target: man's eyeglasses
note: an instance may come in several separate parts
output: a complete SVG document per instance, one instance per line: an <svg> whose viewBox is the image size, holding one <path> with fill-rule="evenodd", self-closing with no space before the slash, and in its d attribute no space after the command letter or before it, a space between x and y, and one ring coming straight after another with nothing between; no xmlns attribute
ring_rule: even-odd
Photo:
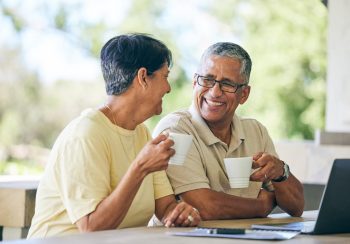
<svg viewBox="0 0 350 244"><path fill-rule="evenodd" d="M231 81L224 81L226 80L220 81L216 80L213 78L208 77L200 75L196 73L195 74L196 80L199 85L203 87L210 88L214 87L216 82L217 83L218 83L222 91L232 93L236 93L238 89L247 85L247 83L240 84L229 82Z"/></svg>

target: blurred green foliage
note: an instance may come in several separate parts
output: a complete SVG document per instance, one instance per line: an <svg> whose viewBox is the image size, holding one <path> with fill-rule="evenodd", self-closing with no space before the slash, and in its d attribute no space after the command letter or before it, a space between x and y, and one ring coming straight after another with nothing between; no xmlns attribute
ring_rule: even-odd
<svg viewBox="0 0 350 244"><path fill-rule="evenodd" d="M22 160L19 160L15 161L0 161L0 175L37 175L43 172L43 167L39 165L36 162L32 162L27 160L20 161Z"/></svg>
<svg viewBox="0 0 350 244"><path fill-rule="evenodd" d="M315 129L324 128L325 118L325 101L327 8L318 0L299 1L287 0L244 0L198 1L198 8L223 31L233 38L225 41L238 41L249 52L253 61L253 66L250 84L252 88L249 100L238 111L240 115L257 118L266 126L274 139L313 139ZM10 46L0 46L0 147L1 173L7 173L4 162L12 158L7 149L12 145L21 144L37 145L41 147L50 148L58 134L66 124L86 107L96 107L104 103L104 85L102 79L94 81L84 82L61 80L51 84L44 84L35 72L30 70L24 65L22 56L25 51L19 42L12 42ZM100 49L107 37L126 32L138 32L149 33L165 42L173 52L174 62L170 77L172 92L163 98L163 114L149 119L146 123L151 131L162 116L177 109L188 107L191 102L192 90L192 75L183 62L185 52L194 52L198 61L203 50L186 50L182 48L183 43L177 38L183 30L163 24L168 12L164 10L174 1L134 0L129 2L124 19L119 23L112 25L102 20L90 21L86 19L78 19L77 14L85 1L77 1L68 6L62 3L55 8L48 10L49 2L42 1L41 6L36 10L46 14L47 24L44 31L55 30L92 57L98 57ZM24 38L23 32L31 27L30 22L22 12L20 3L8 5L3 0L0 4L0 14L11 22L18 39ZM215 36L214 30L202 26L201 30ZM206 40L196 39L199 47ZM199 34L193 32L193 39Z"/></svg>
<svg viewBox="0 0 350 244"><path fill-rule="evenodd" d="M269 0L265 1L254 0L251 5L251 10L244 15L247 33L244 42L252 57L254 63L251 84L254 90L251 98L244 108L247 115L255 114L257 110L261 115L261 119L272 132L274 138L305 139L313 139L315 130L325 126L326 78L326 47L327 13L325 7L318 1L294 1L290 0L278 1Z"/></svg>

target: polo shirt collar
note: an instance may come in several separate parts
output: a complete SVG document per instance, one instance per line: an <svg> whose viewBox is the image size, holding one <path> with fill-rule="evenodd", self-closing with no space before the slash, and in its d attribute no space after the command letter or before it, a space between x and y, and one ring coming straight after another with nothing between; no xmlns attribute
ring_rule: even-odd
<svg viewBox="0 0 350 244"><path fill-rule="evenodd" d="M232 135L229 148L229 154L231 151L235 151L245 139L245 134L243 128L243 126L239 117L235 114L234 114L231 126L231 133Z"/></svg>
<svg viewBox="0 0 350 244"><path fill-rule="evenodd" d="M201 138L208 146L217 143L223 143L221 140L214 135L204 120L201 116L194 104L195 103L192 103L189 109L189 113L191 114L192 118L193 125L198 132L198 133ZM234 115L233 117L231 129L232 135L230 144L230 148L237 148L241 142L245 139L245 135L242 126L241 122L238 116Z"/></svg>

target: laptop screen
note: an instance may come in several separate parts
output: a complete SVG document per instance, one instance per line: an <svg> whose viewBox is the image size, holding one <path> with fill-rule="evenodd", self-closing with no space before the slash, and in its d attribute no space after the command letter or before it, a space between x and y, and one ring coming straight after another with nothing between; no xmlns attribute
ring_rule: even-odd
<svg viewBox="0 0 350 244"><path fill-rule="evenodd" d="M333 164L331 171L320 205L318 217L315 225L314 234L319 234L342 233L350 232L350 159L336 159Z"/></svg>

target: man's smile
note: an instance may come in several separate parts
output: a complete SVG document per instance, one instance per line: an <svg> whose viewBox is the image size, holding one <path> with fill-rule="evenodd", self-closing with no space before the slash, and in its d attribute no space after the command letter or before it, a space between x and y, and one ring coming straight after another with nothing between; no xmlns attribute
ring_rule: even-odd
<svg viewBox="0 0 350 244"><path fill-rule="evenodd" d="M224 102L216 101L205 98L203 98L206 103L210 106L216 107L225 105L225 104Z"/></svg>

